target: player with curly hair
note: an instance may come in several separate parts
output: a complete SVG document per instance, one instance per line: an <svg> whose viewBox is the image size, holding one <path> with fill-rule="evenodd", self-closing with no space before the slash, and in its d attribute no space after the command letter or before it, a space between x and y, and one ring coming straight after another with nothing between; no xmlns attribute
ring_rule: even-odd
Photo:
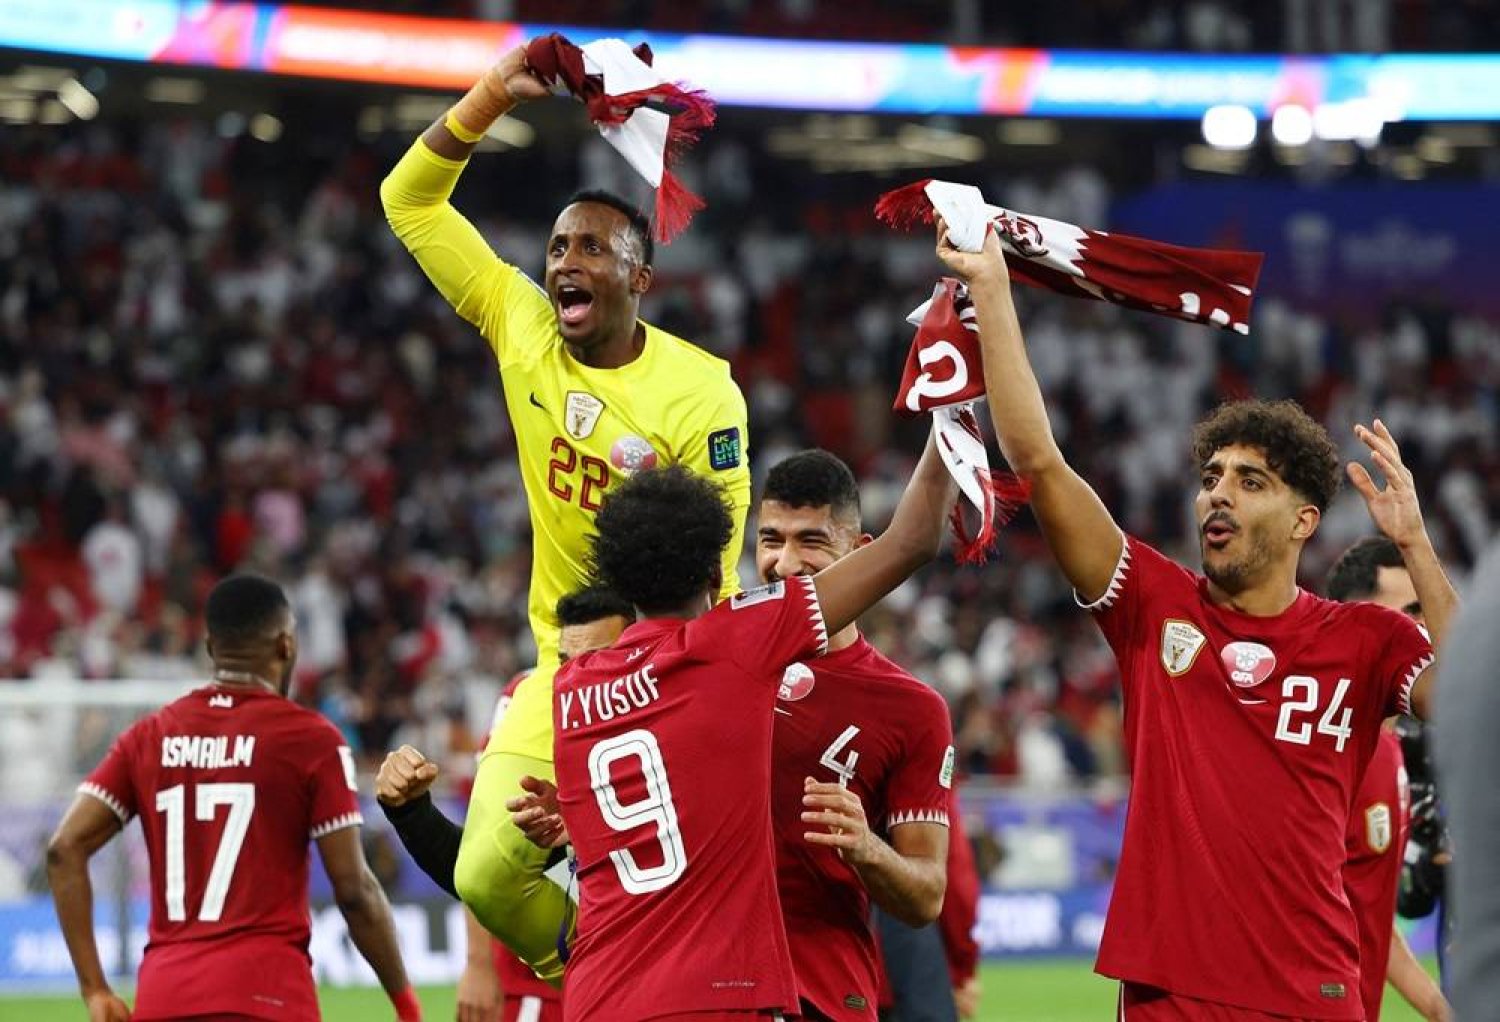
<svg viewBox="0 0 1500 1022"><path fill-rule="evenodd" d="M574 658L556 675L553 703L557 786L545 811L558 811L576 853L580 900L577 932L564 980L567 1019L713 1021L800 1012L778 889L771 806L773 716L786 667L825 654L832 638L937 552L953 487L931 442L886 532L813 575L793 574L715 605L724 548L734 533L729 507L720 488L678 465L640 473L608 493L596 518L591 564L598 581L630 602L639 616L613 647ZM807 800L801 818L807 841L842 850L850 820L835 805Z"/></svg>
<svg viewBox="0 0 1500 1022"><path fill-rule="evenodd" d="M1092 487L1068 465L1056 443L1024 344L998 239L991 233L981 254L958 251L939 220L937 255L969 284L977 315L990 413L1006 460L1032 486L1032 507L1058 563L1115 652L1122 679L1125 739L1133 776L1124 841L1096 969L1121 981L1119 1017L1130 1022L1177 1020L1364 1019L1356 923L1340 882L1347 815L1387 715L1429 709L1435 676L1432 646L1410 617L1379 605L1326 601L1297 586L1298 561L1340 483L1337 451L1325 430L1292 402L1240 401L1218 407L1193 433L1201 575L1188 571L1119 527ZM1412 478L1390 433L1377 421L1355 429L1386 481L1382 489L1357 462L1346 470L1377 525L1400 549L1435 642L1441 642L1457 602L1423 527Z"/></svg>

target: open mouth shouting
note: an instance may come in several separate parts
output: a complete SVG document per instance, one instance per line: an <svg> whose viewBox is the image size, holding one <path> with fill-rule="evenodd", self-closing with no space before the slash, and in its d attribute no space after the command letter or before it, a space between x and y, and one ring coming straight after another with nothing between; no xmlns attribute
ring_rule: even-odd
<svg viewBox="0 0 1500 1022"><path fill-rule="evenodd" d="M594 297L592 292L578 285L571 283L560 283L557 287L554 302L560 323L566 326L577 327L585 322L593 306Z"/></svg>
<svg viewBox="0 0 1500 1022"><path fill-rule="evenodd" d="M1238 526L1229 514L1221 511L1210 515L1205 521L1201 530L1204 539L1208 547L1215 550L1223 549L1238 531Z"/></svg>

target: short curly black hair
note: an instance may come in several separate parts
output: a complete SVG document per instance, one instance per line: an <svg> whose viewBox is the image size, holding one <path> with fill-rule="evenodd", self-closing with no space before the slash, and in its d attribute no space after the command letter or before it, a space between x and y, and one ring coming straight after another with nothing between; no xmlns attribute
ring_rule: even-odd
<svg viewBox="0 0 1500 1022"><path fill-rule="evenodd" d="M632 620L635 615L633 606L618 594L602 585L593 584L566 594L558 600L555 609L559 624L564 627L590 624L612 616L617 616Z"/></svg>
<svg viewBox="0 0 1500 1022"><path fill-rule="evenodd" d="M272 638L286 623L291 606L282 587L271 579L255 574L246 573L233 575L220 581L211 591L205 604L205 622L207 634L220 646L253 644Z"/></svg>
<svg viewBox="0 0 1500 1022"><path fill-rule="evenodd" d="M860 492L852 471L843 461L826 450L813 448L789 456L771 466L762 489L761 499L775 501L796 509L828 506L832 517L843 524L858 528L861 520Z"/></svg>
<svg viewBox="0 0 1500 1022"><path fill-rule="evenodd" d="M1321 511L1325 511L1339 488L1341 480L1338 452L1326 430L1293 401L1243 400L1221 404L1194 428L1192 440L1193 457L1199 466L1206 464L1216 452L1228 446L1241 445L1255 448L1263 453L1270 467L1286 484Z"/></svg>
<svg viewBox="0 0 1500 1022"><path fill-rule="evenodd" d="M1327 577L1325 588L1328 598L1340 602L1367 599L1376 591L1380 567L1405 568L1404 558L1395 543L1385 536L1372 536L1360 540L1347 549L1334 564Z"/></svg>
<svg viewBox="0 0 1500 1022"><path fill-rule="evenodd" d="M595 518L596 534L592 539L589 568L593 577L645 614L675 610L715 583L723 551L732 538L734 525L728 501L721 487L678 464L663 468L641 471L607 493Z"/></svg>

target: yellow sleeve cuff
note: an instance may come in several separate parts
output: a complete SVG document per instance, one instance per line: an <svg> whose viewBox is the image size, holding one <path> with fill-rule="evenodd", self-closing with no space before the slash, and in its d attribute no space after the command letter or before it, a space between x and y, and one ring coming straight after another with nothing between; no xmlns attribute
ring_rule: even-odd
<svg viewBox="0 0 1500 1022"><path fill-rule="evenodd" d="M460 141L469 144L477 143L484 137L485 131L473 131L459 121L454 111L450 109L444 118L444 125L451 134Z"/></svg>

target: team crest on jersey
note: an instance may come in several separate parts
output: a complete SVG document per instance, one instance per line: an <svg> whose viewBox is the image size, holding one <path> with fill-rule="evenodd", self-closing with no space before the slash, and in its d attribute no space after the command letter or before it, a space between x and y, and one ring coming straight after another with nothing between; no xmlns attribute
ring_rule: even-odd
<svg viewBox="0 0 1500 1022"><path fill-rule="evenodd" d="M1393 834L1392 811L1386 803L1378 803L1369 807L1365 811L1366 838L1369 849L1376 854L1383 853L1391 846Z"/></svg>
<svg viewBox="0 0 1500 1022"><path fill-rule="evenodd" d="M635 435L627 435L619 439L611 446L610 461L614 468L626 475L655 467L658 460L657 453L647 440Z"/></svg>
<svg viewBox="0 0 1500 1022"><path fill-rule="evenodd" d="M1242 688L1254 687L1266 681L1275 669L1276 659L1272 650L1260 643L1248 641L1236 641L1225 646L1221 651L1221 660L1234 684Z"/></svg>
<svg viewBox="0 0 1500 1022"><path fill-rule="evenodd" d="M566 396L565 413L565 428L572 437L579 440L587 439L594 430L606 406L599 398L585 392L569 391Z"/></svg>
<svg viewBox="0 0 1500 1022"><path fill-rule="evenodd" d="M730 604L731 610L741 610L765 602L781 599L784 595L786 586L784 580L778 580L766 585L743 591L731 597Z"/></svg>
<svg viewBox="0 0 1500 1022"><path fill-rule="evenodd" d="M1171 619L1164 621L1160 653L1161 661L1169 676L1175 677L1183 674L1191 668L1206 641L1206 636L1191 623Z"/></svg>
<svg viewBox="0 0 1500 1022"><path fill-rule="evenodd" d="M792 702L801 700L811 693L816 683L814 672L803 663L791 663L785 670L778 689L778 700Z"/></svg>

